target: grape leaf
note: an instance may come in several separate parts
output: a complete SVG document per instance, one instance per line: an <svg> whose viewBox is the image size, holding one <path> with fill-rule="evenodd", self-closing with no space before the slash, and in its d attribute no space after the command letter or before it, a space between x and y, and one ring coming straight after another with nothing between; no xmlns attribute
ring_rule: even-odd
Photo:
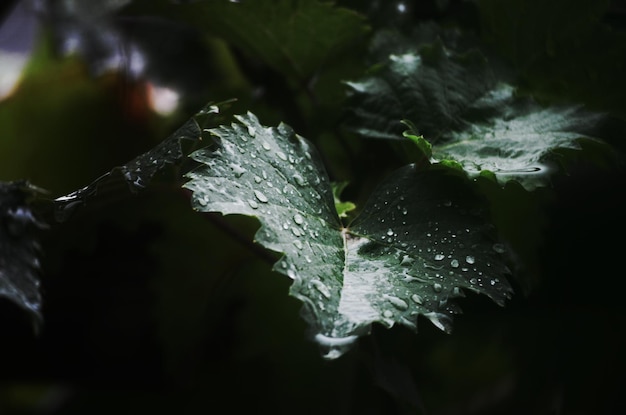
<svg viewBox="0 0 626 415"><path fill-rule="evenodd" d="M169 137L147 152L138 156L124 165L115 167L86 186L69 194L56 198L54 202L56 220L60 222L67 220L77 207L83 206L90 200L110 189L115 189L120 183L124 183L132 193L143 189L151 182L155 175L169 165L176 163L181 160L184 154L181 144L183 141L199 141L201 134L201 129L200 125L207 116L219 113L219 106L209 104L188 121Z"/></svg>
<svg viewBox="0 0 626 415"><path fill-rule="evenodd" d="M542 106L529 97L518 97L513 86L502 82L481 53L476 50L460 53L448 50L440 41L420 47L418 51L389 55L385 64L375 73L361 80L347 83L352 96L354 117L351 126L357 133L374 138L402 139L402 120L416 127L419 133L432 144L432 162L453 162L472 177L488 171L503 182L515 179L528 190L547 184L552 167L550 161L556 149L580 149L581 139L602 142L592 133L604 117L584 110L579 106Z"/></svg>
<svg viewBox="0 0 626 415"><path fill-rule="evenodd" d="M257 218L262 225L255 236L256 242L273 251L284 253L273 269L293 279L290 294L304 302L303 314L328 359L339 357L361 335L367 334L374 322L390 327L397 323L415 329L418 315L425 316L442 330L450 331L451 316L460 311L450 300L463 295L463 288L485 294L501 305L512 291L504 276L508 271L499 255L503 248L488 238L485 224L478 213L480 203L463 180L436 168L420 172L412 164L397 171L375 191L360 214L347 228L343 226L336 211L332 188L326 173L313 147L284 123L273 129L262 126L253 114L237 116L238 122L210 130L215 140L214 146L198 150L190 156L202 165L186 175L190 180L184 186L193 192L192 205L197 211L249 215Z"/></svg>
<svg viewBox="0 0 626 415"><path fill-rule="evenodd" d="M301 82L306 80L323 66L362 39L368 28L364 18L351 10L337 7L331 2L322 2L315 0L302 0L298 1L284 0L233 2L222 0L214 0L188 6L190 11L188 18L198 22L198 27L224 39L241 50L262 60L280 73ZM186 5L180 5L172 12L179 13L185 10Z"/></svg>
<svg viewBox="0 0 626 415"><path fill-rule="evenodd" d="M34 216L28 203L28 198L39 190L24 182L12 182L10 183L0 183L0 296L10 300L32 314L38 323L41 319L41 294L39 290L40 283L38 278L39 264L38 254L39 248L36 233L47 226Z"/></svg>

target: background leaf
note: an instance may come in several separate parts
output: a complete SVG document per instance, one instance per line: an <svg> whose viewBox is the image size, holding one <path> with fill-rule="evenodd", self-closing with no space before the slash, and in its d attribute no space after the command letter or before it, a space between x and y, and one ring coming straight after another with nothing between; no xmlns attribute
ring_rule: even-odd
<svg viewBox="0 0 626 415"><path fill-rule="evenodd" d="M46 226L35 217L27 201L37 190L24 182L14 182L12 183L0 183L0 297L6 298L29 312L37 324L42 319L41 310L42 300L40 291L39 270L39 247L37 232Z"/></svg>
<svg viewBox="0 0 626 415"><path fill-rule="evenodd" d="M544 165L556 149L580 149L580 139L593 140L602 116L585 111L575 106L541 106L528 97L517 96L514 87L500 81L486 59L476 50L459 54L445 48L440 40L433 44L420 47L418 52L389 55L383 67L361 80L347 83L351 91L354 117L350 125L356 132L367 137L394 139L401 138L401 120L406 119L432 144L433 161L453 161L473 178L487 169L502 183L514 179L529 190L548 184L551 167Z"/></svg>

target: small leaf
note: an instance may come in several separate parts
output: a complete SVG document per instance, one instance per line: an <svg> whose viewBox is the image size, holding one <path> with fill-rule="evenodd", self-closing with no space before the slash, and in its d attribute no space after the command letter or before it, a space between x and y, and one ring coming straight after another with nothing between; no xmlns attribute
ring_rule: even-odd
<svg viewBox="0 0 626 415"><path fill-rule="evenodd" d="M347 218L347 213L356 209L356 205L351 202L341 202L341 194L349 182L345 181L343 182L332 182L331 185L332 190L336 209L337 213L340 218Z"/></svg>
<svg viewBox="0 0 626 415"><path fill-rule="evenodd" d="M403 132L403 136L408 139L415 144L418 149L423 157L428 160L432 157L432 147L431 143L426 140L422 135L418 135L416 127L408 120L403 120L402 122L409 127L409 130Z"/></svg>
<svg viewBox="0 0 626 415"><path fill-rule="evenodd" d="M508 272L485 232L485 224L477 213L480 203L462 180L436 169L419 172L411 165L399 170L375 191L359 216L347 228L343 227L337 214L331 185L315 151L308 142L283 124L275 128L266 128L251 114L237 117L238 123L210 130L216 141L216 148L205 148L192 153L192 159L204 164L187 175L191 180L184 185L193 192L192 206L199 211L256 216L262 225L254 239L267 248L285 254L273 268L294 280L289 293L304 303L303 316L309 323L327 358L338 358L359 336L369 333L371 324L376 322L390 327L397 323L415 329L418 315L423 315L441 329L449 332L451 316L460 311L451 300L463 295L463 288L485 294L501 305L510 294L510 288L503 276Z"/></svg>
<svg viewBox="0 0 626 415"><path fill-rule="evenodd" d="M32 314L37 325L41 320L41 294L39 289L40 283L38 278L39 264L39 246L36 233L47 226L34 216L28 203L28 199L40 190L24 182L13 182L0 184L0 296L10 300Z"/></svg>

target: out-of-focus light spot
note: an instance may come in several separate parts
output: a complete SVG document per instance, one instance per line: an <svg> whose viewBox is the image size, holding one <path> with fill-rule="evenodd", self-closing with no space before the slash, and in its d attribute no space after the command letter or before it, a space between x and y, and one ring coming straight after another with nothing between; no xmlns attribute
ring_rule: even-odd
<svg viewBox="0 0 626 415"><path fill-rule="evenodd" d="M405 13L407 9L406 4L402 2L398 2L396 7L399 13Z"/></svg>
<svg viewBox="0 0 626 415"><path fill-rule="evenodd" d="M19 53L8 52L0 50L0 101L11 95L16 88L22 76L22 71L29 59L29 56Z"/></svg>
<svg viewBox="0 0 626 415"><path fill-rule="evenodd" d="M148 82L147 87L148 103L151 109L159 114L164 116L172 114L178 107L180 96L178 92L168 87L161 87Z"/></svg>

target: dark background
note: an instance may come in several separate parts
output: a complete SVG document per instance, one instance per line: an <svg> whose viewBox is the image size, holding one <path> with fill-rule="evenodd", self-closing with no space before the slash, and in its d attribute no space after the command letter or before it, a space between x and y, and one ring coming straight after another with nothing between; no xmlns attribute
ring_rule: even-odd
<svg viewBox="0 0 626 415"><path fill-rule="evenodd" d="M164 179L140 194L121 193L93 201L61 225L55 225L42 235L43 326L35 336L30 316L5 299L0 302L0 414L198 413L227 412L403 414L613 414L625 412L626 333L624 236L626 232L626 172L623 167L578 160L548 188L527 196L514 187L504 188L502 206L523 206L505 217L506 227L524 253L520 275L511 279L517 293L504 309L472 293L459 302L465 314L456 318L453 335L444 334L423 319L416 335L403 328L374 327L372 335L361 339L357 347L338 361L323 361L299 314L300 302L288 296L289 280L271 272L270 263L237 238L251 240L257 226L253 219L196 214L190 210L188 196ZM236 76L229 72L219 41L187 22L155 14L144 2L133 2L126 8L106 10L85 29L82 20L52 7L38 15L23 14L19 39L24 40L30 22L41 29L31 42L4 41L26 52L32 47L32 61L20 86L0 103L0 180L27 179L56 197L85 186L101 174L153 147L207 102L237 97L233 113L253 109L267 125L283 120L295 127L307 116L293 114L293 87L281 74L235 49L231 55L240 69ZM490 1L407 1L408 13L397 14L397 2L339 2L368 16L374 29L390 25L401 28L432 20L472 30L522 71L521 85L549 101L576 101L614 116L609 143L620 151L624 148L621 121L626 117L624 67L626 3L610 1L590 28L557 40L555 56L528 57L535 41L524 33L541 33L541 19L534 25L533 10L542 10L557 26L586 8L585 2L534 2L512 21ZM303 122L301 131L321 148L333 179L355 182L347 197L360 201L365 190L404 160L383 143L348 141L354 157L347 164L339 135L316 136L315 128ZM127 64L100 74L101 62L115 53L98 37L108 30L118 38L120 50L133 41L144 45L151 62L143 73L132 75ZM182 94L179 109L169 116L155 115L145 97L149 83L170 85ZM72 27L81 32L84 48L70 58L61 53L64 29ZM488 24L485 9L500 17L501 26ZM355 63L346 78L359 76L365 65ZM507 32L514 24L521 27L514 43ZM329 113L340 109L339 101L322 109ZM15 2L1 9L6 18ZM510 1L512 14L522 2Z"/></svg>

